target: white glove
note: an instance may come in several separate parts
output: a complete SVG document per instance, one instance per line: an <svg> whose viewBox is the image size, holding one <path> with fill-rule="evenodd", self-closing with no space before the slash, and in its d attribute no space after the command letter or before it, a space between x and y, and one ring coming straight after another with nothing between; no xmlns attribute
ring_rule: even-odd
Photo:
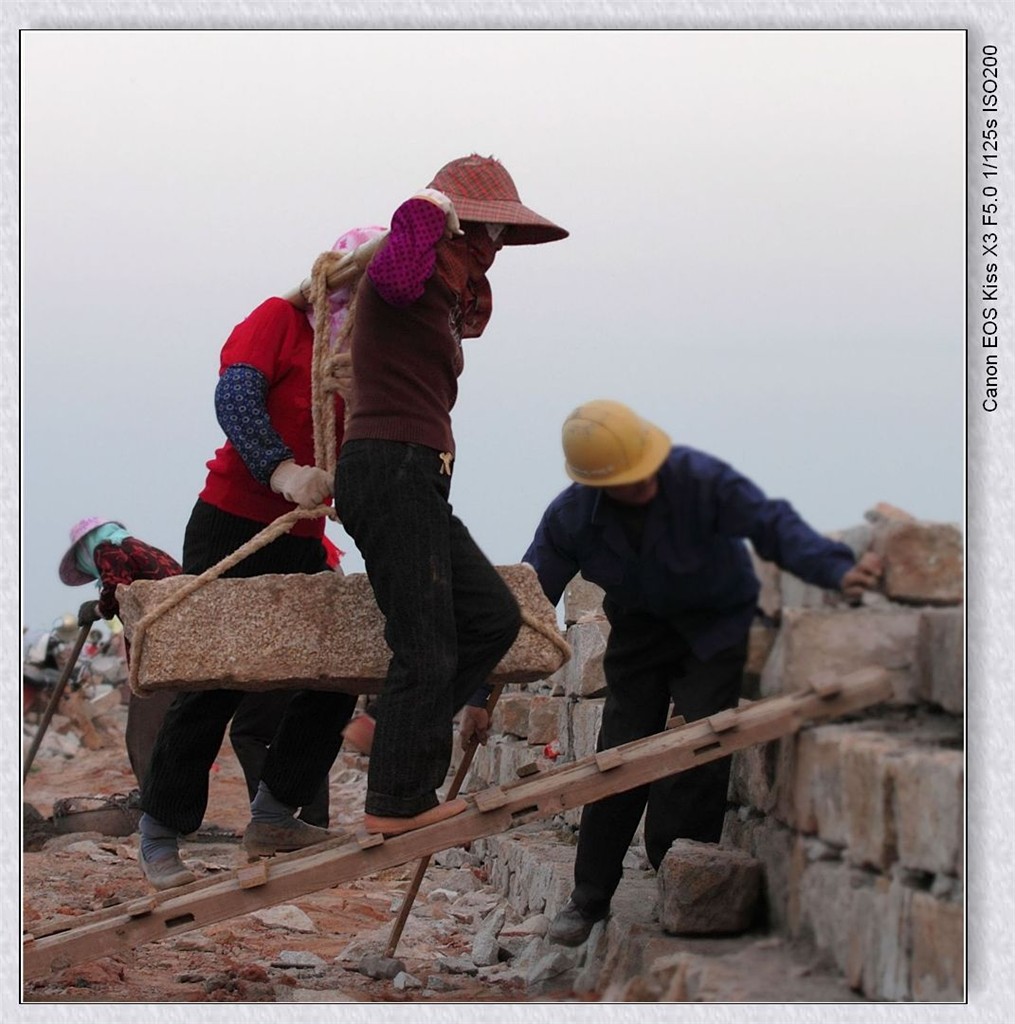
<svg viewBox="0 0 1015 1024"><path fill-rule="evenodd" d="M270 478L270 486L273 491L280 494L287 500L305 508L315 507L332 495L332 482L325 471L316 467L298 465L291 459L280 463L273 472Z"/></svg>
<svg viewBox="0 0 1015 1024"><path fill-rule="evenodd" d="M436 189L426 188L417 193L412 197L423 199L436 205L444 211L446 216L446 237L462 236L464 233L460 226L458 215L450 198Z"/></svg>

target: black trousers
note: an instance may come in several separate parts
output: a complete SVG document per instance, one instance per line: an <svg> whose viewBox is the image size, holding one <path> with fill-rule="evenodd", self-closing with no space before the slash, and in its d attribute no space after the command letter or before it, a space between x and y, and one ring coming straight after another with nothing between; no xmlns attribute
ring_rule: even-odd
<svg viewBox="0 0 1015 1024"><path fill-rule="evenodd" d="M176 691L156 691L150 695L141 696L133 693L129 693L125 737L125 742L131 767L139 786L143 787L155 742L167 711L177 696Z"/></svg>
<svg viewBox="0 0 1015 1024"><path fill-rule="evenodd" d="M437 805L436 789L444 782L452 755L453 716L486 679L512 644L521 625L520 611L513 595L449 505L450 477L441 473L440 453L428 447L387 441L353 440L342 446L336 473L336 503L343 525L359 548L379 607L386 618L385 636L392 653L384 686L375 706L376 728L369 765L366 813L409 817Z"/></svg>
<svg viewBox="0 0 1015 1024"><path fill-rule="evenodd" d="M240 735L239 750L249 791L260 777L280 802L303 808L324 805L324 818L310 823L327 825L327 779L342 742L341 731L351 716L356 702L356 695L326 691L271 691L256 695L234 690L210 690L180 693L167 712L157 738L142 791L142 808L159 822L186 834L198 829L207 807L210 769L220 749L230 718L239 717L231 732L234 744ZM198 500L184 535L183 572L199 575L262 530L264 524L230 515ZM323 547L317 539L283 535L236 565L224 576L245 577L273 573L313 573L328 570ZM256 749L253 759L243 762L241 750L248 755Z"/></svg>
<svg viewBox="0 0 1015 1024"><path fill-rule="evenodd" d="M612 627L603 662L608 688L596 750L603 750L663 731L672 701L673 713L692 722L738 704L747 652L747 639L703 661L695 657L678 631L667 622L651 616L619 610L606 599L603 606ZM576 855L574 902L587 913L597 915L605 912L623 875L623 860L644 811L646 854L656 869L677 837L716 843L721 836L731 765L729 756L584 806Z"/></svg>
<svg viewBox="0 0 1015 1024"><path fill-rule="evenodd" d="M230 722L229 729L230 743L242 767L249 797L253 801L268 760L268 751L286 711L295 694L293 690L277 690L245 694ZM329 825L330 807L328 776L326 771L310 801L300 807L299 817L310 824L325 827Z"/></svg>

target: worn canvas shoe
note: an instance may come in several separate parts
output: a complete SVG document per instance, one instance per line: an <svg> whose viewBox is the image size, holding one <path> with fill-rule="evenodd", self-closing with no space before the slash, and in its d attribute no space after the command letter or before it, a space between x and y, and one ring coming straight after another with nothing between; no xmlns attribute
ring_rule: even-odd
<svg viewBox="0 0 1015 1024"><path fill-rule="evenodd" d="M336 833L304 822L297 818L293 818L282 824L269 824L252 820L245 830L242 843L249 857L271 856L276 853L289 852L306 848L336 837Z"/></svg>
<svg viewBox="0 0 1015 1024"><path fill-rule="evenodd" d="M367 833L380 833L386 836L398 835L442 821L461 813L467 809L469 803L461 797L442 803L426 811L411 817L387 817L364 814L364 827Z"/></svg>
<svg viewBox="0 0 1015 1024"><path fill-rule="evenodd" d="M548 929L547 936L551 941L568 946L579 946L587 940L595 924L606 917L606 912L598 915L587 915L570 898L565 905L557 914Z"/></svg>
<svg viewBox="0 0 1015 1024"><path fill-rule="evenodd" d="M139 863L148 882L157 890L164 890L186 885L196 880L196 876L183 865L178 852L174 851L165 856L147 861L139 849Z"/></svg>

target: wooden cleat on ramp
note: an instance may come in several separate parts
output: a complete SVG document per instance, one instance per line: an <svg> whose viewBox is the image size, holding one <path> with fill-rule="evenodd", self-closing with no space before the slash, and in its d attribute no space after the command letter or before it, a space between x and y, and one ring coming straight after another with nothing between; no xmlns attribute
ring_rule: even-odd
<svg viewBox="0 0 1015 1024"><path fill-rule="evenodd" d="M709 716L706 720L711 728L716 733L722 733L738 727L739 715L737 709L727 709L716 714Z"/></svg>
<svg viewBox="0 0 1015 1024"><path fill-rule="evenodd" d="M831 698L837 696L841 691L842 685L838 677L827 672L817 674L809 680L809 689L822 698Z"/></svg>
<svg viewBox="0 0 1015 1024"><path fill-rule="evenodd" d="M372 847L379 846L385 842L385 838L382 833L374 832L368 832L363 826L356 830L355 836L358 846L362 849L368 849Z"/></svg>
<svg viewBox="0 0 1015 1024"><path fill-rule="evenodd" d="M605 772L618 767L624 763L624 758L619 749L614 747L593 754L597 768L602 772Z"/></svg>
<svg viewBox="0 0 1015 1024"><path fill-rule="evenodd" d="M269 876L267 859L263 859L236 870L237 885L242 889L254 888L267 884Z"/></svg>
<svg viewBox="0 0 1015 1024"><path fill-rule="evenodd" d="M509 800L500 786L492 786L476 793L473 799L476 807L479 811L484 813L498 809L506 805Z"/></svg>

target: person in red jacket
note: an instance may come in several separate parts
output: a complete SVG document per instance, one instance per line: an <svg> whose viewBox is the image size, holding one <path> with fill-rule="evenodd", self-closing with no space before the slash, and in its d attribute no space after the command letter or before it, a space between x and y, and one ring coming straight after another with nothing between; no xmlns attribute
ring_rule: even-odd
<svg viewBox="0 0 1015 1024"><path fill-rule="evenodd" d="M313 313L286 298L269 298L233 329L222 350L214 404L226 440L208 464L208 474L184 533L183 572L197 575L220 562L280 516L297 507L311 508L331 501L332 479L314 464L312 399ZM151 885L164 890L195 879L179 858L179 838L197 829L207 806L209 772L228 724L244 697L243 692L223 689L182 693L167 713L156 743L142 795L140 863ZM280 710L251 802L251 821L244 834L244 845L250 855L301 849L329 838L333 834L296 816L325 784L356 703L356 696L337 691L279 692ZM324 517L299 519L289 532L249 555L223 575L229 577L330 571L324 542ZM344 399L334 394L336 435L341 441L344 418ZM349 233L354 246L361 231ZM334 248L349 247L341 238Z"/></svg>

